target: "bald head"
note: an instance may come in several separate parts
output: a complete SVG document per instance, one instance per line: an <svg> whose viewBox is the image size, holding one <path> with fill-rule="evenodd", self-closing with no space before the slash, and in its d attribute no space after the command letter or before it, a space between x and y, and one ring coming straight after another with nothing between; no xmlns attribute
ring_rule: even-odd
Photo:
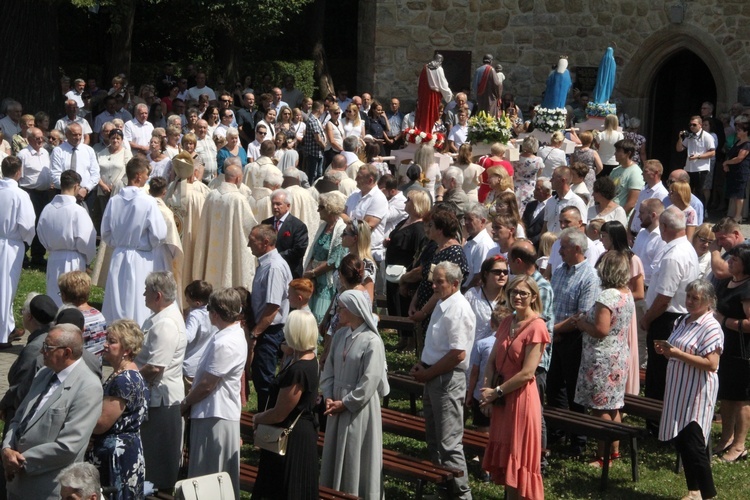
<svg viewBox="0 0 750 500"><path fill-rule="evenodd" d="M225 182L232 184L240 184L242 177L242 171L240 167L236 165L232 165L226 166L225 164L224 177Z"/></svg>
<svg viewBox="0 0 750 500"><path fill-rule="evenodd" d="M337 170L346 170L347 166L347 159L341 154L337 154L333 159L330 165L332 169Z"/></svg>
<svg viewBox="0 0 750 500"><path fill-rule="evenodd" d="M685 170L681 169L676 169L670 173L669 178L670 182L676 182L680 181L690 183L690 176Z"/></svg>

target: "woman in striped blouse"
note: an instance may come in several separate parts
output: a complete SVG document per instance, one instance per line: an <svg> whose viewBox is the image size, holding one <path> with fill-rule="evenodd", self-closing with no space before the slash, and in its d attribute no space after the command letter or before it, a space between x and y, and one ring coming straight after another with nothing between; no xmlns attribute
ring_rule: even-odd
<svg viewBox="0 0 750 500"><path fill-rule="evenodd" d="M724 338L721 326L713 315L716 299L714 288L709 282L700 279L692 282L686 287L686 307L689 313L677 319L672 333L667 341L654 340L656 352L668 358L665 396L658 438L663 441L673 441L682 459L688 490L687 499L711 499L717 495L712 476L710 457L707 445L718 392L718 380L717 371Z"/></svg>

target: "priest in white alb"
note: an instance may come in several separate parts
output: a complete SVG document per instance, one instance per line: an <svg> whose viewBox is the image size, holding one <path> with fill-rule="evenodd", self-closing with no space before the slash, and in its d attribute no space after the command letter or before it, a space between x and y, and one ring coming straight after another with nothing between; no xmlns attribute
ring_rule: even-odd
<svg viewBox="0 0 750 500"><path fill-rule="evenodd" d="M194 161L190 154L184 151L172 158L172 164L176 179L169 186L164 200L167 206L172 210L179 234L182 242L183 256L181 277L183 283L190 283L194 280L192 272L194 255L194 249L206 198L211 191L202 181L204 168L202 164ZM180 296L184 290L179 288Z"/></svg>
<svg viewBox="0 0 750 500"><path fill-rule="evenodd" d="M148 179L149 167L148 160L139 155L130 160L126 166L127 186L110 199L103 217L101 239L113 249L106 285L102 311L108 323L118 319L132 319L141 325L151 314L143 298L146 277L153 271L154 263L153 250L167 238L167 227L154 199L147 195L142 188Z"/></svg>
<svg viewBox="0 0 750 500"><path fill-rule="evenodd" d="M25 249L24 243L30 245L35 235L35 213L29 195L17 185L22 173L22 162L15 157L9 156L2 159L0 186L0 240L0 298L0 350L11 347L11 341L23 335L23 330L17 333L13 313L13 302L19 283Z"/></svg>
<svg viewBox="0 0 750 500"><path fill-rule="evenodd" d="M183 248L174 214L163 200L167 190L167 180L163 177L154 177L149 180L149 194L154 198L167 226L167 236L163 243L154 249L154 272L163 271L168 271L172 273L177 285L177 295L176 302L182 311L182 297L184 289L182 276L183 260L184 255Z"/></svg>
<svg viewBox="0 0 750 500"><path fill-rule="evenodd" d="M86 271L87 266L96 255L96 231L87 210L76 203L76 195L80 187L81 177L75 170L65 170L60 176L61 191L42 211L37 227L37 233L40 241L49 253L46 274L46 294L54 300L58 307L63 304L59 294L58 279L60 275L73 271Z"/></svg>
<svg viewBox="0 0 750 500"><path fill-rule="evenodd" d="M194 251L193 279L201 279L210 283L215 289L228 287L243 286L250 291L255 272L256 262L248 245L250 232L257 223L246 197L239 191L239 186L242 182L242 169L236 165L228 165L224 171L224 182L207 196L201 220L201 224Z"/></svg>
<svg viewBox="0 0 750 500"><path fill-rule="evenodd" d="M263 187L257 187L252 190L252 199L250 202L255 218L260 221L264 220L272 216L271 195L276 189L280 189L283 183L283 176L280 171L272 170L267 170L263 183Z"/></svg>

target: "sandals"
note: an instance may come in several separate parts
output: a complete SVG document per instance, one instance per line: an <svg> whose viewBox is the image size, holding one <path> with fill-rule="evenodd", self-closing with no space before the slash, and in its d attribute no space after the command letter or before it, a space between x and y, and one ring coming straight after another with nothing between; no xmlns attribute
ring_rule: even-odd
<svg viewBox="0 0 750 500"><path fill-rule="evenodd" d="M725 463L736 463L741 461L745 461L748 457L748 451L749 450L745 449L736 457L735 458L730 460L730 459L725 458L723 454L717 458L719 461Z"/></svg>
<svg viewBox="0 0 750 500"><path fill-rule="evenodd" d="M600 469L604 467L604 458L600 456L594 456L594 459L587 465ZM612 466L614 460L618 460L621 458L621 454L618 452L614 452L610 454L609 466Z"/></svg>

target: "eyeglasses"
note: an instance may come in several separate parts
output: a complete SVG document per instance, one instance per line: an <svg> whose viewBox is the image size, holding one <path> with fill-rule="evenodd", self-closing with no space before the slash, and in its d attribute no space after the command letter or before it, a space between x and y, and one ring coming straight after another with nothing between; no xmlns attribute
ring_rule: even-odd
<svg viewBox="0 0 750 500"><path fill-rule="evenodd" d="M701 243L708 244L712 243L713 242L717 240L713 239L706 238L700 237L698 237L698 238Z"/></svg>
<svg viewBox="0 0 750 500"><path fill-rule="evenodd" d="M233 101L230 99L221 99L220 102L225 103L230 103Z"/></svg>
<svg viewBox="0 0 750 500"><path fill-rule="evenodd" d="M510 296L517 296L523 299L527 298L532 294L529 292L517 289L511 289L509 293Z"/></svg>
<svg viewBox="0 0 750 500"><path fill-rule="evenodd" d="M690 124L690 126L689 124L690 128L694 128L700 126L697 124Z"/></svg>
<svg viewBox="0 0 750 500"><path fill-rule="evenodd" d="M58 346L50 345L43 341L42 346L42 351L48 353L62 348L64 350L65 346Z"/></svg>
<svg viewBox="0 0 750 500"><path fill-rule="evenodd" d="M268 133L264 132L261 132L260 131L256 132L256 135L259 135L264 136Z"/></svg>
<svg viewBox="0 0 750 500"><path fill-rule="evenodd" d="M499 276L508 275L509 273L508 269L493 269L489 271L492 274L496 276Z"/></svg>

